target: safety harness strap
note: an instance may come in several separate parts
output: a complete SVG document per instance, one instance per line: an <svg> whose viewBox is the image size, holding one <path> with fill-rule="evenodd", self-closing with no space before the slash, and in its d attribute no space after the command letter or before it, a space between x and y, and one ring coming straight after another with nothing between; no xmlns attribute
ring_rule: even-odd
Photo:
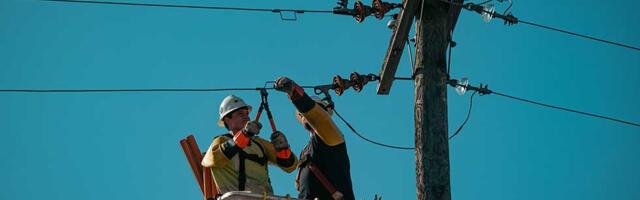
<svg viewBox="0 0 640 200"><path fill-rule="evenodd" d="M319 168L312 163L311 162L308 166L309 169L316 177L329 192L333 194L334 192L335 194L336 190L334 186L328 180L320 170Z"/></svg>
<svg viewBox="0 0 640 200"><path fill-rule="evenodd" d="M238 187L239 191L241 191L245 190L246 182L246 171L245 160L250 160L259 164L262 166L265 166L267 162L267 158L264 154L264 150L262 146L258 143L251 140L250 143L253 143L257 145L263 153L263 154L262 158L257 155L253 154L249 154L241 150L238 155L239 161Z"/></svg>
<svg viewBox="0 0 640 200"><path fill-rule="evenodd" d="M312 163L311 162L308 166L309 170L311 171L327 190L335 200L339 200L343 198L343 194L335 189L335 188L323 174L317 166L316 166Z"/></svg>

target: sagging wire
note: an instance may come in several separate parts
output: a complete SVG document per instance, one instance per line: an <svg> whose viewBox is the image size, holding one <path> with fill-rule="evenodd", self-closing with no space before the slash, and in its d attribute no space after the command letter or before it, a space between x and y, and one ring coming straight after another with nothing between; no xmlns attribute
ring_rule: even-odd
<svg viewBox="0 0 640 200"><path fill-rule="evenodd" d="M334 107L334 112L349 128L352 132L362 139L373 144L389 148L395 149L408 150L412 150L416 148L410 147L404 147L389 145L374 141L367 138L357 132L343 117L339 114L335 108Z"/></svg>
<svg viewBox="0 0 640 200"><path fill-rule="evenodd" d="M612 121L629 125L640 127L640 123L636 123L610 117L577 110L548 104L535 101L506 94L494 91L489 89L487 85L480 84L480 86L476 87L468 84L467 80L461 81L454 79L450 79L448 82L449 85L455 88L459 93L464 94L465 91L470 90L475 91L482 95L493 94L511 99L533 104L549 108L565 111L569 112L583 115Z"/></svg>
<svg viewBox="0 0 640 200"><path fill-rule="evenodd" d="M458 134L466 124L467 123L471 113L473 102L473 98L477 93L477 91L474 91L470 98L469 103L469 108L466 117L462 123L457 129L454 134L447 138L450 140Z"/></svg>
<svg viewBox="0 0 640 200"><path fill-rule="evenodd" d="M389 148L395 149L408 150L412 150L416 148L408 147L403 147L391 145L386 144L374 141L365 137L355 130L351 124L345 119L339 113L335 108L335 104L332 100L330 93L328 91L332 89L336 90L335 89L336 86L333 84L329 84L331 85L324 85L316 86L314 89L314 93L317 95L323 94L325 96L322 100L327 102L328 103L328 107L332 107L333 111L343 122L353 133L362 139L373 144ZM356 71L354 73L357 75Z"/></svg>

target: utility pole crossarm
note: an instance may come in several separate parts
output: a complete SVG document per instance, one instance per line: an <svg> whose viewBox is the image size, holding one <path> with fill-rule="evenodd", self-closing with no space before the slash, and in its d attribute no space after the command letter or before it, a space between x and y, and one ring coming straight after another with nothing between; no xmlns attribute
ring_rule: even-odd
<svg viewBox="0 0 640 200"><path fill-rule="evenodd" d="M377 94L382 95L388 95L394 79L400 59L402 55L405 43L407 40L410 29L412 25L417 8L421 0L404 0L403 5L403 9L400 10L398 17L398 25L394 30L391 39L382 67L380 75L380 81L377 90Z"/></svg>

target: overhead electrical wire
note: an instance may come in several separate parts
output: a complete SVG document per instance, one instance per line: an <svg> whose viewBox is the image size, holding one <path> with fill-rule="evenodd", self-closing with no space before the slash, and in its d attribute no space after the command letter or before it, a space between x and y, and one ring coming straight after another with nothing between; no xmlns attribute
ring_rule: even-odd
<svg viewBox="0 0 640 200"><path fill-rule="evenodd" d="M124 92L207 92L230 91L252 91L266 89L270 90L274 88L154 88L150 89L0 89L0 92L40 93L101 93ZM184 8L218 10L244 11L281 13L282 12L307 13L333 13L333 10L315 10L293 9L276 9L254 8L230 7L208 6L175 5L165 4L136 3L101 1L67 0L40 0L43 1L78 3L116 5L157 7ZM507 23L515 24L519 22L525 24L567 34L592 40L640 51L640 48L621 43L606 40L582 34L572 32L532 22L520 20L509 14L505 16L494 13L489 13L494 17L503 19ZM496 92L485 89L491 93L516 100L551 108L618 122L626 124L640 127L640 124L600 115L551 105ZM381 146L397 149L412 150L412 147L400 147L376 142L365 137L360 134L336 111L337 116L359 137L368 142ZM466 124L469 118L472 106L473 98L476 93L475 91L470 98L469 110L465 119L461 125L449 139L455 137ZM454 5L461 6L467 10L476 11L470 5L476 5L472 3L462 4L441 0L442 1ZM451 46L449 46L449 60L447 68L449 74L450 66ZM409 78L396 78L403 80L413 80ZM314 88L314 86L303 86L303 88ZM481 10L481 13L486 11Z"/></svg>
<svg viewBox="0 0 640 200"><path fill-rule="evenodd" d="M621 123L630 125L640 127L640 123L636 123L623 120L612 117L605 116L591 113L583 111L580 111L559 106L556 106L527 99L514 96L498 92L488 89L488 86L486 85L483 86L482 84L478 87L473 86L469 85L464 85L460 84L458 80L452 79L449 82L450 85L454 87L462 87L468 90L476 91L482 95L493 94L504 97L524 102L546 107L574 113L589 116Z"/></svg>
<svg viewBox="0 0 640 200"><path fill-rule="evenodd" d="M208 6L203 6L181 5L162 4L140 3L117 2L107 1L96 1L74 0L40 0L43 1L61 2L74 3L101 4L112 5L139 6L157 7L180 8L203 9L214 10L222 10L243 11L266 12L284 12L307 13L333 13L333 10L316 10L294 9L276 9L254 8L230 7Z"/></svg>
<svg viewBox="0 0 640 200"><path fill-rule="evenodd" d="M133 89L0 89L0 92L5 93L115 93L138 92L209 92L232 91L259 91L264 89L269 90L275 89L266 87L267 82L264 87L248 88L178 88L180 89L172 88ZM457 81L452 79L449 83L453 86L461 86L466 88L466 89L475 91L470 98L469 109L466 118L457 130L448 138L449 140L456 136L467 123L472 109L473 98L476 92L482 95L490 94L494 94L512 99L547 107L575 113L613 121L630 125L640 127L640 124L600 115L547 104L513 96L489 90L487 86L480 85L480 87L476 87L469 85L460 85ZM374 141L365 137L356 131L338 112L334 110L336 114L349 128L352 132L362 139L373 144L389 148L405 150L411 150L416 148L410 147L403 147L390 145ZM315 88L319 86L301 86L302 88L309 89ZM409 78L395 78L401 80L412 80Z"/></svg>
<svg viewBox="0 0 640 200"><path fill-rule="evenodd" d="M493 17L498 18L504 20L506 24L510 25L520 23L529 25L550 30L567 34L603 43L626 48L633 50L640 51L640 48L619 42L615 42L583 34L581 34L548 26L537 23L526 21L521 20L511 14L512 13L499 14L492 11L490 13L481 5L489 1L484 2L479 4L469 3L462 4L462 3L451 2L447 0L439 0L442 2L455 6L459 6L469 11L474 11L480 14L487 14Z"/></svg>
<svg viewBox="0 0 640 200"><path fill-rule="evenodd" d="M512 99L529 103L537 105L546 107L565 111L584 115L598 118L613 121L630 125L638 127L640 127L640 124L622 120L611 117L609 117L605 116L577 110L552 105L538 102L526 99L513 96L493 91L492 90L492 94L494 94Z"/></svg>
<svg viewBox="0 0 640 200"><path fill-rule="evenodd" d="M178 5L172 4L163 4L141 3L118 2L112 1L100 1L78 0L39 0L42 1L60 2L67 3L77 3L94 4L111 5L134 6L158 7L173 8L184 8L199 9L231 11L265 12L279 13L281 20L290 21L297 21L297 14L310 13L336 14L339 15L350 15L355 17L356 15L350 12L346 13L338 12L334 9L335 10L319 10L297 9L286 9L276 8L272 9L264 8L257 8L235 7L209 6ZM294 16L286 17L282 14L286 12L293 13ZM394 14L387 14L383 17L392 17Z"/></svg>
<svg viewBox="0 0 640 200"><path fill-rule="evenodd" d="M0 89L0 92L5 93L111 93L134 92L208 92L231 91L259 91L264 88L158 88L141 89L138 88L134 89ZM314 86L300 86L303 88L314 88ZM263 89L272 90L274 88L265 88Z"/></svg>
<svg viewBox="0 0 640 200"><path fill-rule="evenodd" d="M466 116L466 117L463 122L454 133L454 134L447 138L450 140L458 134L466 124L467 123L471 113L472 109L473 102L473 98L477 93L477 91L473 91L475 92L471 95L469 102L469 107L468 112Z"/></svg>
<svg viewBox="0 0 640 200"><path fill-rule="evenodd" d="M260 89L261 88L222 88L218 89L204 88L182 88L178 89L162 88L155 88L151 89L4 89L0 90L0 92L5 92L28 93L97 93L132 92L206 92L229 91L255 90Z"/></svg>
<svg viewBox="0 0 640 200"><path fill-rule="evenodd" d="M209 92L232 91L259 91L263 89L270 90L274 90L274 88L270 88L266 87L269 82L270 81L266 82L264 87L250 88L186 88L176 89L164 88L142 89L0 89L0 92L7 93L115 93L138 92ZM402 147L390 145L385 144L371 140L365 137L356 131L338 112L334 110L336 114L351 130L351 131L364 140L374 144L390 148L397 149L411 150L415 148L407 147ZM317 86L300 86L306 89L314 88Z"/></svg>
<svg viewBox="0 0 640 200"><path fill-rule="evenodd" d="M358 133L340 114L334 109L334 113L349 127L352 132L362 139L373 144L389 148L395 149L408 150L412 150L416 148L411 147L404 147L389 145L374 141L367 138Z"/></svg>
<svg viewBox="0 0 640 200"><path fill-rule="evenodd" d="M638 51L640 51L640 48L621 43L602 39L586 35L576 33L547 26L539 24L532 22L524 21L519 19L518 22L520 23L538 27L546 29L563 33L580 37L609 44L623 47Z"/></svg>

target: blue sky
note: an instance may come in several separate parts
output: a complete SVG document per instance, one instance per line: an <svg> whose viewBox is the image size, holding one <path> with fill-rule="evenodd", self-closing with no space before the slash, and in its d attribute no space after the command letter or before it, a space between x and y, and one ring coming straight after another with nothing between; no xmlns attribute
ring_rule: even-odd
<svg viewBox="0 0 640 200"><path fill-rule="evenodd" d="M29 0L2 0L0 4L0 89L212 88L257 87L279 76L288 76L303 85L328 84L334 75L348 76L353 71L378 74L391 35L385 22L370 17L359 25L351 17L308 13L298 15L298 21L281 21L278 14L60 3ZM213 137L226 131L216 126L218 104L226 95L236 94L257 107L260 99L257 91L210 93L62 93L46 94L0 93L0 199L197 199L202 198L177 141L193 133L203 150ZM456 138L450 141L451 191L454 199L640 199L640 128L518 102L493 95L475 97L473 110L468 124ZM469 77L472 84L487 83L494 91L640 123L640 92L635 86L640 85L640 52L625 49L524 25L505 26L499 21L483 22L478 14L463 11L454 34L457 44L452 53L452 78ZM514 1L513 14L521 19L630 44L640 47L640 14L633 9L640 7L637 1L544 1ZM360 94L350 90L334 98L338 110L361 133L373 140L399 146L411 146L413 142L413 82L397 81L388 96L376 96L375 85L367 85ZM371 199L378 193L386 199L415 199L415 161L413 151L387 149L367 143L350 132L344 124L337 122L345 135L350 156L355 192L358 199ZM334 6L335 1L290 1L134 0L125 2L218 6L312 9L327 10ZM294 151L299 153L309 136L295 120L293 107L282 93L271 92L270 103L277 125L288 137ZM460 96L449 88L449 129L452 133L463 120L467 111L469 95ZM273 168L270 172L276 194L294 193L294 176ZM411 76L406 52L398 69L398 76Z"/></svg>

